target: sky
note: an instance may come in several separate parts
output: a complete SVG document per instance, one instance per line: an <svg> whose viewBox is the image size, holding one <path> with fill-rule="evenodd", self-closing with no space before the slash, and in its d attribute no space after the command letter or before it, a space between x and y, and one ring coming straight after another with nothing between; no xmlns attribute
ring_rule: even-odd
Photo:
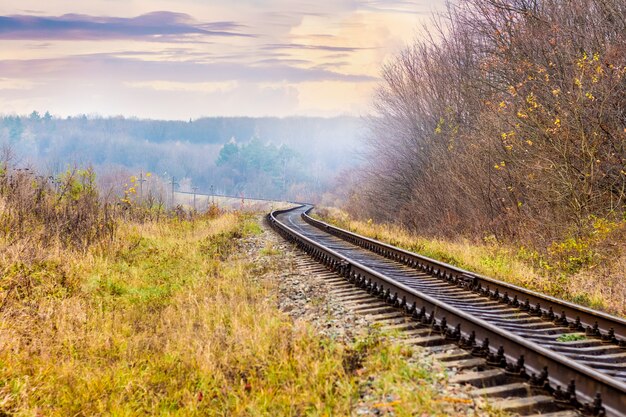
<svg viewBox="0 0 626 417"><path fill-rule="evenodd" d="M27 114L35 110L61 117L79 114L186 120L206 116L307 116L366 115L371 107L372 94L379 81L381 66L415 39L434 11L444 9L444 0L59 0L1 0L0 9L0 114Z"/></svg>

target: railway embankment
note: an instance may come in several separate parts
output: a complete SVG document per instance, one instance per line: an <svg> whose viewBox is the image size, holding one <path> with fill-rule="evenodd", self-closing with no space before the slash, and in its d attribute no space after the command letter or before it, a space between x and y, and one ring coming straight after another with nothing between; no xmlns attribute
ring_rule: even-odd
<svg viewBox="0 0 626 417"><path fill-rule="evenodd" d="M424 236L400 226L353 219L347 213L335 208L315 208L313 216L347 230L465 269L530 289L626 318L626 281L624 273L626 267L626 223L611 223L597 218L592 232L587 235L535 247L496 240L495 236L446 238Z"/></svg>
<svg viewBox="0 0 626 417"><path fill-rule="evenodd" d="M3 234L0 243L2 270L0 300L0 415L162 415L422 415L489 414L458 385L448 387L446 370L417 349L398 343L364 318L346 311L329 293L315 273L300 264L294 251L247 213L214 211L206 214L185 216L162 214L137 220L121 216L109 220L115 223L111 233L90 245L78 248L45 236L38 218L30 217L30 226L12 234ZM8 201L0 205L5 221L15 212Z"/></svg>
<svg viewBox="0 0 626 417"><path fill-rule="evenodd" d="M268 215L268 221L274 229L312 259L336 274L335 280L344 299L355 310L374 317L382 323L413 335L407 343L438 351L448 367L465 371L453 378L454 382L473 385L479 388L472 395L505 398L493 403L494 408L527 414L535 412L555 412L559 415L576 415L577 410L586 414L618 416L624 415L626 392L623 352L626 342L626 323L623 319L472 272L353 233L310 217L312 206L304 205L288 210L278 210Z"/></svg>

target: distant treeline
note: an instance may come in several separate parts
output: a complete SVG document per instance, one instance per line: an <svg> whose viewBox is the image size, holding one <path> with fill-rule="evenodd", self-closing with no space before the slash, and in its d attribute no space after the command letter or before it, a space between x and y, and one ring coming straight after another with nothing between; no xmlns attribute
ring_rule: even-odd
<svg viewBox="0 0 626 417"><path fill-rule="evenodd" d="M185 121L146 120L118 117L105 118L83 116L60 118L35 111L28 116L5 116L0 118L0 144L9 144L23 166L32 165L52 176L63 171L69 166L93 166L102 185L117 185L130 175L138 175L141 171L153 173L165 182L173 176L183 189L196 186L201 191L207 191L211 188L222 193L277 198L306 199L314 198L339 171L354 164L353 159L344 156L355 147L360 130L361 120L351 117L319 118L298 117L282 118L219 117ZM217 163L224 145L242 150L239 157ZM259 152L264 164L256 164L247 154Z"/></svg>
<svg viewBox="0 0 626 417"><path fill-rule="evenodd" d="M400 222L422 232L476 235L492 234L530 240L553 239L592 230L598 217L621 221L626 211L626 2L599 0L462 0L451 3L447 12L434 18L434 29L396 57L382 72L384 81L377 94L375 115L370 122L368 163L357 183L350 208L365 218Z"/></svg>

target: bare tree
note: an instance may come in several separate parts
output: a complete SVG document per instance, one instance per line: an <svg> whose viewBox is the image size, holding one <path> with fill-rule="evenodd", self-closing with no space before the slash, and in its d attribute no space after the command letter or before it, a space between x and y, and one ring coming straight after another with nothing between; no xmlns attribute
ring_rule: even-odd
<svg viewBox="0 0 626 417"><path fill-rule="evenodd" d="M375 114L370 118L369 157L360 182L365 214L382 220L396 219L420 230L441 233L487 231L497 234L532 237L557 235L583 228L592 216L623 216L626 193L626 38L626 4L603 0L463 0L435 18L434 30L401 53L382 70L382 82L374 102Z"/></svg>

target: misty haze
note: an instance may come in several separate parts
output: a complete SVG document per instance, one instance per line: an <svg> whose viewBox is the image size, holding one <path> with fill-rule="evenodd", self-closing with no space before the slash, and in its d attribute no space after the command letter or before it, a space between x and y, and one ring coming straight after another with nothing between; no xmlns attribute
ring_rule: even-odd
<svg viewBox="0 0 626 417"><path fill-rule="evenodd" d="M204 118L185 122L78 116L63 118L53 117L47 112L42 115L35 111L27 116L6 116L0 119L0 140L16 154L16 166L33 168L47 176L56 177L70 167L94 167L100 187L119 193L129 177L152 173L152 182L159 180L164 183L174 178L177 183L176 190L190 192L197 186L197 193L212 193L236 196L297 201L318 201L334 182L338 174L355 166L358 160L354 153L359 147L359 139L363 134L363 120L356 117L312 118L299 117L277 118Z"/></svg>
<svg viewBox="0 0 626 417"><path fill-rule="evenodd" d="M0 417L87 416L343 417L464 416L626 417L626 0L107 0L1 0L0 13Z"/></svg>

